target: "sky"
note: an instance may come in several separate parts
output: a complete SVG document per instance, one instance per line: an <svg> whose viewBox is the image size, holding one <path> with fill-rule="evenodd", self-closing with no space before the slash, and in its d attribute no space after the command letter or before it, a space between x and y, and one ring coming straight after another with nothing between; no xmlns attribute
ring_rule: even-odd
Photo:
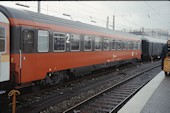
<svg viewBox="0 0 170 113"><path fill-rule="evenodd" d="M107 16L108 18L109 16L109 28L112 29L113 23L113 14L115 17L115 29L118 30L125 30L129 31L145 29L155 29L168 30L170 33L170 1L41 1L41 13L50 15L67 19L75 21L78 21L98 26L105 27L106 27ZM37 1L2 1L1 0L0 5L3 5L20 9L24 9L37 12ZM17 3L29 6L29 8L21 7L22 6L17 6L16 3ZM65 16L65 14L69 15L71 16Z"/></svg>

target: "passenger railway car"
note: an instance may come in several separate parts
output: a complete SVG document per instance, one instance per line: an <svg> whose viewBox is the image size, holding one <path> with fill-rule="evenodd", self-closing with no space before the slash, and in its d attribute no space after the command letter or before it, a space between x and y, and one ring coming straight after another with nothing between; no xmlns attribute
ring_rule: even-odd
<svg viewBox="0 0 170 113"><path fill-rule="evenodd" d="M10 77L10 39L9 35L10 33L10 27L9 29L10 24L8 19L6 17L1 11L0 13L0 84L1 86L1 82L8 81L9 81ZM0 89L0 94L4 93L4 91Z"/></svg>
<svg viewBox="0 0 170 113"><path fill-rule="evenodd" d="M33 84L56 84L61 80L71 75L77 75L87 73L95 70L122 63L130 62L135 59L141 59L141 40L134 35L129 34L111 30L100 27L94 26L79 22L77 22L37 13L24 10L19 10L2 6L0 6L0 69L0 73L1 89L5 88L3 87L2 82L11 80L9 81L15 84L15 86L25 86Z"/></svg>
<svg viewBox="0 0 170 113"><path fill-rule="evenodd" d="M148 36L140 36L140 37L142 41L142 59L146 59L150 58L151 59L156 58L160 58L160 57L162 50L163 46L166 44L167 40L160 39L152 38Z"/></svg>

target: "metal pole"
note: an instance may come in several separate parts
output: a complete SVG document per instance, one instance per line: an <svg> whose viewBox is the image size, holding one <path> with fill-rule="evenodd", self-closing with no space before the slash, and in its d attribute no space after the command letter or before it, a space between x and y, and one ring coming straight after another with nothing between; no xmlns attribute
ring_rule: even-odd
<svg viewBox="0 0 170 113"><path fill-rule="evenodd" d="M48 14L48 4L47 6L47 16Z"/></svg>
<svg viewBox="0 0 170 113"><path fill-rule="evenodd" d="M107 16L106 28L108 29L109 27L109 17Z"/></svg>
<svg viewBox="0 0 170 113"><path fill-rule="evenodd" d="M113 15L113 30L115 30L115 15Z"/></svg>
<svg viewBox="0 0 170 113"><path fill-rule="evenodd" d="M40 13L40 1L38 1L38 13Z"/></svg>
<svg viewBox="0 0 170 113"><path fill-rule="evenodd" d="M9 98L10 97L12 96L13 100L12 98L12 113L16 113L16 96L20 94L21 93L17 90L11 90L8 94Z"/></svg>

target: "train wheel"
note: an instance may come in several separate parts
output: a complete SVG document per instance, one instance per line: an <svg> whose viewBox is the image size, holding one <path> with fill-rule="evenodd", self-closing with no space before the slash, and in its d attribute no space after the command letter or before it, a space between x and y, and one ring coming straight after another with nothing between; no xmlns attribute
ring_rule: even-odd
<svg viewBox="0 0 170 113"><path fill-rule="evenodd" d="M31 87L33 92L37 92L40 91L40 86L38 85L34 85Z"/></svg>
<svg viewBox="0 0 170 113"><path fill-rule="evenodd" d="M32 84L31 88L33 92L37 92L40 91L40 90L42 86L41 86L39 81L33 83Z"/></svg>

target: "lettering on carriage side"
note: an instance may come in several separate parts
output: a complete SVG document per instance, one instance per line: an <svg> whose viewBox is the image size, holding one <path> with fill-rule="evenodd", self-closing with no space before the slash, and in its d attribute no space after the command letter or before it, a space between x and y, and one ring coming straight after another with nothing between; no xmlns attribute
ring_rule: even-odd
<svg viewBox="0 0 170 113"><path fill-rule="evenodd" d="M66 34L66 43L70 43L70 35L68 34Z"/></svg>
<svg viewBox="0 0 170 113"><path fill-rule="evenodd" d="M113 62L117 56L115 54L111 55L113 56Z"/></svg>
<svg viewBox="0 0 170 113"><path fill-rule="evenodd" d="M132 56L134 56L134 52L132 52Z"/></svg>

